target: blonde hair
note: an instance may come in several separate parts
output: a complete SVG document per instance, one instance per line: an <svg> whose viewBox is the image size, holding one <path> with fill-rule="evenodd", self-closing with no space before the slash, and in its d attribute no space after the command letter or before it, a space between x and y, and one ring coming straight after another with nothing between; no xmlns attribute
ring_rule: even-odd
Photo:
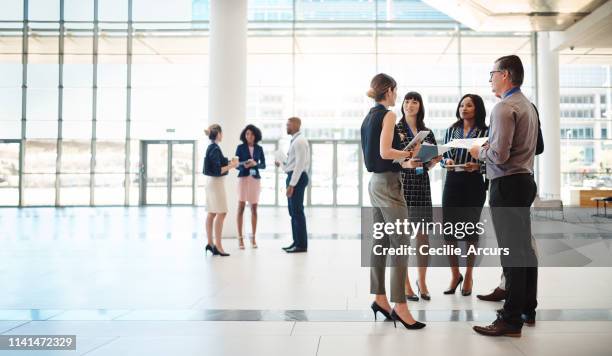
<svg viewBox="0 0 612 356"><path fill-rule="evenodd" d="M210 140L216 140L218 134L222 132L221 126L217 124L213 124L208 127L208 128L204 130L205 134L209 137Z"/></svg>

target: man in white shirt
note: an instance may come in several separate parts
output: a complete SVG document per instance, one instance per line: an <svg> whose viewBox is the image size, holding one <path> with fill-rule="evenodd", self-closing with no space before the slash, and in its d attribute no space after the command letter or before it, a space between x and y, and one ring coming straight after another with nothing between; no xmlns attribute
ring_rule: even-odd
<svg viewBox="0 0 612 356"><path fill-rule="evenodd" d="M282 167L287 174L286 185L286 193L288 201L288 208L291 219L293 242L290 246L282 248L288 253L307 252L307 233L306 220L304 212L304 194L309 180L308 173L310 165L310 150L308 141L300 130L301 126L301 120L296 117L290 117L286 123L287 134L292 135L291 143L288 151L287 158ZM281 162L275 161L277 167L281 165Z"/></svg>

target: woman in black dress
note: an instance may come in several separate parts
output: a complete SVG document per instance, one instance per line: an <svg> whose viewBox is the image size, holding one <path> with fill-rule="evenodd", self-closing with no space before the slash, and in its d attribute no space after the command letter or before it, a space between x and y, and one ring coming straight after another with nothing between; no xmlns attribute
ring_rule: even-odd
<svg viewBox="0 0 612 356"><path fill-rule="evenodd" d="M432 205L430 183L428 170L434 167L443 157L439 156L428 162L424 162L422 167L414 168L402 168L401 174L403 193L409 212L409 221L414 222L422 222L426 223L432 221ZM410 92L405 95L402 105L402 117L396 125L396 131L400 137L402 147L406 147L418 132L425 130L430 131L424 142L436 145L436 141L433 132L426 128L424 121L425 111L421 95L416 92ZM427 260L426 256L418 255L418 267L419 277L417 281L417 286L422 299L430 300L430 296L426 282ZM407 275L405 289L406 297L410 300L418 300L410 284L409 278ZM418 247L428 242L428 235L419 233L416 238Z"/></svg>
<svg viewBox="0 0 612 356"><path fill-rule="evenodd" d="M455 168L448 167L443 193L443 210L445 222L469 222L478 223L486 197L486 181L483 177L485 170L484 162L474 159L466 149L452 149L444 154L443 166L454 165L465 165L465 167ZM480 96L473 94L465 94L459 102L456 112L457 121L447 129L444 142L447 143L455 139L488 137L488 128L485 123L486 112L483 100ZM473 267L475 259L474 254L467 257L465 277L460 274L457 256L448 255L452 274L449 288L443 294L454 294L457 287L463 282L461 292L463 296L470 296L473 285ZM471 245L476 245L478 235L474 234L462 238L466 243L466 250ZM454 248L457 244L456 236L445 236L447 244Z"/></svg>

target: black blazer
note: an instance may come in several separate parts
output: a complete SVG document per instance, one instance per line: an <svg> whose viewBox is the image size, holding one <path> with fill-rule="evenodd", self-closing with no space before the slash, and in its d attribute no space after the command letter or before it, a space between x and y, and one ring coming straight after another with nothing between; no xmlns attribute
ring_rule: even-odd
<svg viewBox="0 0 612 356"><path fill-rule="evenodd" d="M534 154L538 155L544 152L544 143L540 120L539 117L539 113L537 107L532 103L538 117L538 135L536 147L536 153Z"/></svg>
<svg viewBox="0 0 612 356"><path fill-rule="evenodd" d="M236 153L234 154L238 157L240 164L237 168L239 171L238 177L245 177L250 176L250 170L253 169L255 170L255 174L253 177L257 179L261 178L259 171L259 169L265 169L266 167L265 158L263 149L260 145L256 144L254 146L253 156L251 157L248 145L244 143L237 146ZM245 168L242 163L252 158L258 165L250 168Z"/></svg>
<svg viewBox="0 0 612 356"><path fill-rule="evenodd" d="M220 146L213 141L207 148L205 157L204 161L203 174L209 176L217 176L227 175L228 171L221 175L221 168L228 165L229 162L227 157L224 157L222 152Z"/></svg>

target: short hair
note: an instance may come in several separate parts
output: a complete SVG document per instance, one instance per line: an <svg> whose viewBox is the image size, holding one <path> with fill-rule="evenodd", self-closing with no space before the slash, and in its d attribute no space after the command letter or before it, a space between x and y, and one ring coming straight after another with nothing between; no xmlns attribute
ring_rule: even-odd
<svg viewBox="0 0 612 356"><path fill-rule="evenodd" d="M523 82L524 78L524 70L521 59L515 55L511 55L505 56L499 58L494 62L498 64L498 70L504 70L508 72L512 83L517 86L521 86Z"/></svg>
<svg viewBox="0 0 612 356"><path fill-rule="evenodd" d="M218 134L222 132L221 126L217 124L212 124L204 131L205 133L209 138L209 139L215 141L218 135Z"/></svg>
<svg viewBox="0 0 612 356"><path fill-rule="evenodd" d="M298 117L291 117L287 120L290 121L297 123L297 125L301 127L301 119Z"/></svg>
<svg viewBox="0 0 612 356"><path fill-rule="evenodd" d="M255 143L261 142L262 138L262 134L260 129L254 125L252 124L248 124L242 131L240 135L240 141L241 141L245 144L247 143L246 136L246 132L250 130L255 137Z"/></svg>

